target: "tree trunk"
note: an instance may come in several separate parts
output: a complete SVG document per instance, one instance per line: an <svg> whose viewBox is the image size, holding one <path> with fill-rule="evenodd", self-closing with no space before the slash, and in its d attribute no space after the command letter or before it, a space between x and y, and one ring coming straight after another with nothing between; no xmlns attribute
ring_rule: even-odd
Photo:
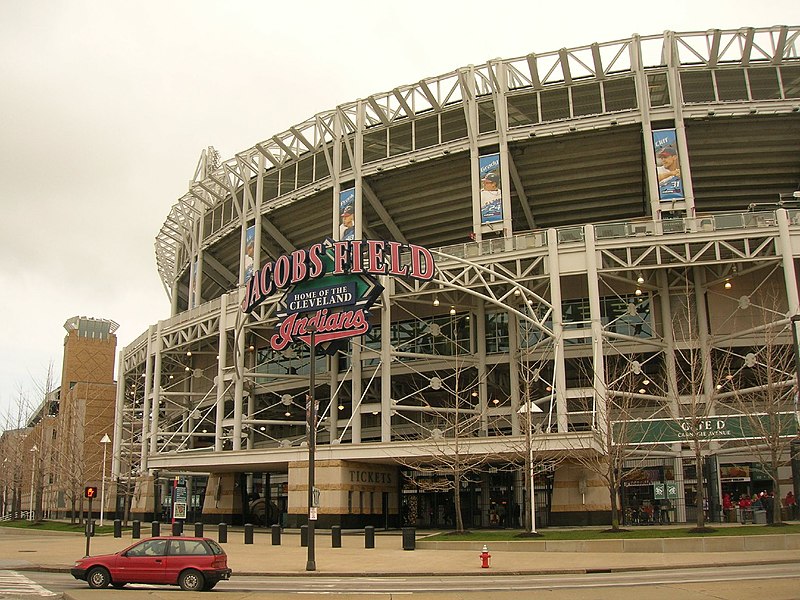
<svg viewBox="0 0 800 600"><path fill-rule="evenodd" d="M462 515L460 494L461 482L461 475L457 472L454 478L454 497L455 519L456 531L460 533L464 532L464 527Z"/></svg>
<svg viewBox="0 0 800 600"><path fill-rule="evenodd" d="M696 498L696 526L699 530L705 528L705 517L704 508L705 490L703 482L702 454L699 442L696 439L694 443L695 456L697 489Z"/></svg>
<svg viewBox="0 0 800 600"><path fill-rule="evenodd" d="M618 502L617 501L618 496L616 479L613 476L610 481L609 492L611 511L611 528L615 531L619 530L620 521L619 516Z"/></svg>

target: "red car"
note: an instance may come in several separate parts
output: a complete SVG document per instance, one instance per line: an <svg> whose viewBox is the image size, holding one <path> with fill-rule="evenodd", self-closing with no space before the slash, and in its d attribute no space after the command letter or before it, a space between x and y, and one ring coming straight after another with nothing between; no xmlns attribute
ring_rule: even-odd
<svg viewBox="0 0 800 600"><path fill-rule="evenodd" d="M179 585L183 590L196 591L211 590L220 580L229 579L232 570L227 567L227 555L215 541L205 538L165 536L142 540L115 554L87 557L77 560L70 573L77 579L86 580L90 588L104 588L110 585L119 589L128 583Z"/></svg>

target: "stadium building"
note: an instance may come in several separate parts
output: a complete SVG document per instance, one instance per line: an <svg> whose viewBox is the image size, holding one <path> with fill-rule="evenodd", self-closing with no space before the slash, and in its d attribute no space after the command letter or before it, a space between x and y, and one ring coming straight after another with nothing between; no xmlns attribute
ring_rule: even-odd
<svg viewBox="0 0 800 600"><path fill-rule="evenodd" d="M709 518L716 518L723 498L767 490L782 497L793 485L787 441L796 433L794 316L800 315L796 263L800 250L800 26L645 35L464 67L323 111L222 161L212 148L204 152L188 192L174 204L156 240L157 267L171 302L171 314L144 332L119 355L113 466L118 509L146 519L160 515L208 521L305 524L313 495L318 525L453 527L457 505L466 527L519 526L534 506L537 526L609 522L609 485L602 464L611 464L625 519L640 520L643 507L665 508L671 520L694 520L698 496L708 499ZM314 494L309 493L309 444L314 449ZM316 440L307 438L306 424L317 413ZM755 429L767 422L775 440Z"/></svg>

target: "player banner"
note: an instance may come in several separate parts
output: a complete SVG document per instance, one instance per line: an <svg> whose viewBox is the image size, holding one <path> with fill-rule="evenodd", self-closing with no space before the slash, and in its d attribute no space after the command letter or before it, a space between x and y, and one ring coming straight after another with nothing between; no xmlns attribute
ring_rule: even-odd
<svg viewBox="0 0 800 600"><path fill-rule="evenodd" d="M339 214L340 220L339 235L338 240L351 240L355 239L355 228L354 224L355 218L355 188L350 188L345 190L340 191L339 198Z"/></svg>
<svg viewBox="0 0 800 600"><path fill-rule="evenodd" d="M680 162L678 153L676 133L675 129L653 130L652 135L656 160L656 169L660 200L665 201L684 199L683 184L680 169Z"/></svg>
<svg viewBox="0 0 800 600"><path fill-rule="evenodd" d="M254 255L255 233L255 225L254 225L247 228L246 233L246 245L244 261L245 266L244 281L245 283L252 277L254 264Z"/></svg>
<svg viewBox="0 0 800 600"><path fill-rule="evenodd" d="M484 224L497 222L503 220L502 197L502 185L500 167L500 154L492 154L479 157L479 169L481 190L480 193L480 203L481 223Z"/></svg>

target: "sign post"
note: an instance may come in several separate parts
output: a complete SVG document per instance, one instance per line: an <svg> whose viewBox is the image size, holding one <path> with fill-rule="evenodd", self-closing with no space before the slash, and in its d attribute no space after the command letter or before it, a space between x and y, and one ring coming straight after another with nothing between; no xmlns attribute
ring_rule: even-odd
<svg viewBox="0 0 800 600"><path fill-rule="evenodd" d="M317 503L314 496L315 487L315 456L316 434L316 420L317 416L315 395L316 329L313 325L306 328L310 333L310 364L309 387L307 416L308 420L308 450L309 454L308 463L308 551L306 571L316 571L315 554L315 526L317 518Z"/></svg>
<svg viewBox="0 0 800 600"><path fill-rule="evenodd" d="M88 499L88 516L85 527L86 547L85 556L90 556L90 540L94 533L94 524L92 518L92 503L94 498L97 497L98 489L96 486L85 486L84 496Z"/></svg>

